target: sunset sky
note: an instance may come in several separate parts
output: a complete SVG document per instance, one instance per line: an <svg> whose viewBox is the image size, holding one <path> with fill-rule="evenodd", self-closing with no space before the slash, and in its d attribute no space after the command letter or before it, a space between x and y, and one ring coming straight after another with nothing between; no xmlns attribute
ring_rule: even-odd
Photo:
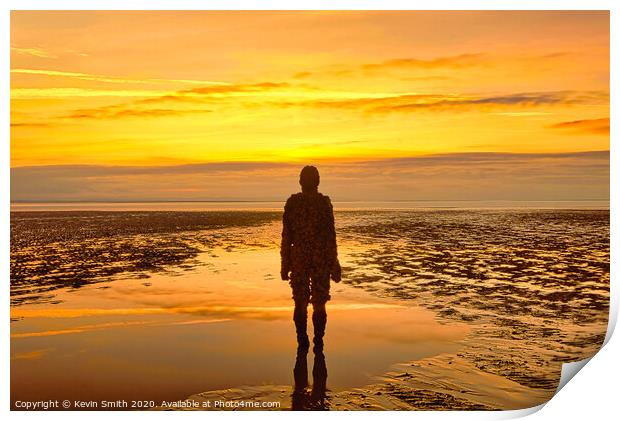
<svg viewBox="0 0 620 421"><path fill-rule="evenodd" d="M281 200L297 188L297 172L306 163L314 163L322 171L322 189L336 200L504 199L509 200L560 200L607 199L609 195L609 13L605 12L411 12L317 11L293 12L16 11L11 14L11 200Z"/></svg>

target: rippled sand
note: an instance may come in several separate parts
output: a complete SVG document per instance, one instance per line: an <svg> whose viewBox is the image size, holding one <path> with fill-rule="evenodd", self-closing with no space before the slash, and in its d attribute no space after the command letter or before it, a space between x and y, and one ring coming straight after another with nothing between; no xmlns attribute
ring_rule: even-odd
<svg viewBox="0 0 620 421"><path fill-rule="evenodd" d="M246 238L229 238L225 232L221 232L224 228L256 226L279 218L280 214L271 212L143 212L58 211L54 212L11 212L11 305L32 301L37 302L54 300L53 290L64 287L79 287L90 283L106 281L118 274L132 273L139 278L145 276L135 272L157 271L164 270L172 265L190 269L195 263L194 259L201 250L209 249L226 241L227 245L243 242Z"/></svg>
<svg viewBox="0 0 620 421"><path fill-rule="evenodd" d="M404 299L411 299L437 312L441 318L468 321L475 329L467 348L461 354L483 370L501 375L530 387L554 390L558 381L559 363L586 358L598 349L604 338L609 310L609 213L605 211L553 211L457 211L397 213L387 216L384 221L376 223L364 216L359 217L366 222L352 224L343 229L346 235L361 241L368 240L369 248L352 256L348 280L364 288Z"/></svg>
<svg viewBox="0 0 620 421"><path fill-rule="evenodd" d="M558 384L561 363L586 358L597 350L605 335L609 301L609 211L586 210L411 210L407 211L353 211L336 213L344 285L333 294L332 307L342 301L387 303L428 309L441 327L466 326L456 348L443 344L428 356L415 353L359 385L335 387L327 395L326 406L335 409L502 409L532 406L549 399ZM197 294L199 281L183 283L193 273L214 273L223 270L216 257L223 251L238 260L233 262L256 270L256 280L246 273L241 289L256 287L258 281L285 287L277 279L277 251L281 214L277 212L12 212L11 217L12 364L24 364L25 373L38 348L25 346L19 335L34 333L28 322L51 312L78 307L81 299L92 301L107 291L117 294L135 284L148 308L166 308L166 300ZM229 384L225 388L193 395L190 399L201 400L222 396L232 399L278 397L290 403L291 385L274 378L271 384ZM326 360L330 372L330 331L335 351L338 347L338 319L345 327L347 318L336 319L328 325ZM260 271L250 260L254 252L266 253L274 260ZM415 337L416 324L400 321L399 336ZM287 298L277 305L284 308L283 330L291 327ZM164 295L164 286L176 280L174 292ZM356 289L368 295L354 298ZM64 329L61 324L46 331ZM119 303L120 297L112 297L110 302ZM282 298L287 292L276 289Z"/></svg>

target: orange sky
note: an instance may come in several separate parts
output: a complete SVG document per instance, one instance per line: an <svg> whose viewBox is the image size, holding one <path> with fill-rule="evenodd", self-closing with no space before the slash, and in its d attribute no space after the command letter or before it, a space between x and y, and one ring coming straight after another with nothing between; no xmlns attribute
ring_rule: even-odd
<svg viewBox="0 0 620 421"><path fill-rule="evenodd" d="M564 198L608 197L608 155L580 153L609 150L609 14L605 12L337 12L209 12L19 11L11 13L11 155L13 200L278 198L284 191L277 177L294 175L301 163L316 162L334 176L375 185L376 197L441 198L459 190L458 177L473 184L500 172L503 179L522 185L540 167L542 179L554 179L538 196L562 189ZM401 158L412 160L443 155L451 157L448 164L442 160L415 173L389 164ZM419 178L440 180L429 189L407 196ZM257 176L253 190L243 187L238 164L245 162L244 173ZM595 165L596 180L578 182L578 171ZM44 168L59 174L55 188L44 187L50 176ZM471 161L474 153L496 157L491 169L488 159ZM527 190L520 187L506 197L525 197ZM144 185L163 186L145 196ZM364 182L355 163L364 161ZM459 174L468 169L476 172L474 179ZM221 191L204 180L218 180ZM265 195L256 195L254 189L264 189ZM215 163L228 163L214 171ZM82 172L75 165L90 167Z"/></svg>

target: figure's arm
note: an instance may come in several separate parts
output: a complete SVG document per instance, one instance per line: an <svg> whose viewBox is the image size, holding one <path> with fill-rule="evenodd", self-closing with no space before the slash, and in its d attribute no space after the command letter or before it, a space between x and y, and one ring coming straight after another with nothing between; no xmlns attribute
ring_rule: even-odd
<svg viewBox="0 0 620 421"><path fill-rule="evenodd" d="M291 231L290 222L290 201L287 201L284 210L283 221L283 225L281 245L280 253L281 255L281 280L289 280L290 262L290 254L292 243Z"/></svg>
<svg viewBox="0 0 620 421"><path fill-rule="evenodd" d="M336 282L340 282L341 278L341 267L338 258L337 249L337 245L335 227L335 220L333 211L333 207L329 198L327 196L328 212L328 217L327 230L328 228L327 256L329 257L330 265L330 274L332 279Z"/></svg>

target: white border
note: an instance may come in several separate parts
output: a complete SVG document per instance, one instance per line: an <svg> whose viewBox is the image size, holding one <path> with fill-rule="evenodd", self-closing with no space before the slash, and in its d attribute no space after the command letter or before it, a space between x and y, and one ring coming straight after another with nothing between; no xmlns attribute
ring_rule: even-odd
<svg viewBox="0 0 620 421"><path fill-rule="evenodd" d="M10 202L9 190L10 146L9 90L10 86L10 10L138 10L143 9L166 10L199 10L203 9L224 10L302 10L306 9L359 10L611 10L611 116L618 108L617 93L619 72L618 61L619 48L618 41L618 2L601 0L580 1L572 0L511 0L497 1L485 0L465 1L461 0L409 1L384 0L380 2L369 0L325 0L289 2L281 1L216 0L212 1L184 0L167 1L159 0L107 0L91 0L87 2L75 0L38 1L30 0L9 0L2 3L3 12L0 18L3 47L1 56L2 72L2 141L0 157L2 161L0 191L2 199L2 255L0 267L4 284L2 290L3 307L2 312L5 322L1 324L3 341L0 353L3 366L1 407L11 418L20 419L35 417L71 419L81 418L85 414L77 412L10 412L9 314ZM617 280L611 279L612 308L606 346L587 364L588 368L582 372L547 404L529 411L481 412L416 412L348 413L357 418L368 418L388 415L395 418L414 417L424 420L449 418L470 420L515 418L545 407L534 415L530 419L610 419L617 410L617 398L619 366L616 356L620 354L620 343L617 337L609 337L617 318L619 290ZM611 147L611 274L616 274L618 254L618 194L612 193L618 189L618 159L616 147ZM291 413L278 412L262 413L197 413L183 413L183 417L196 419L205 417L223 419L260 419L290 417ZM181 416L177 413L160 412L154 413L114 413L114 418L128 414L128 418L146 419ZM614 119L611 128L611 140L617 140L619 133ZM313 413L295 413L295 418L312 419L318 415ZM99 412L86 415L98 419L108 418L110 414ZM347 415L331 412L320 416L341 417Z"/></svg>
<svg viewBox="0 0 620 421"><path fill-rule="evenodd" d="M208 1L192 0L91 0L87 2L76 0L6 0L7 9L24 10L614 10L614 0L506 0L502 1L490 0L436 0L432 2L417 0L382 0L379 5L376 0L322 0L289 2L282 0L267 0L263 1L253 0L212 0Z"/></svg>

